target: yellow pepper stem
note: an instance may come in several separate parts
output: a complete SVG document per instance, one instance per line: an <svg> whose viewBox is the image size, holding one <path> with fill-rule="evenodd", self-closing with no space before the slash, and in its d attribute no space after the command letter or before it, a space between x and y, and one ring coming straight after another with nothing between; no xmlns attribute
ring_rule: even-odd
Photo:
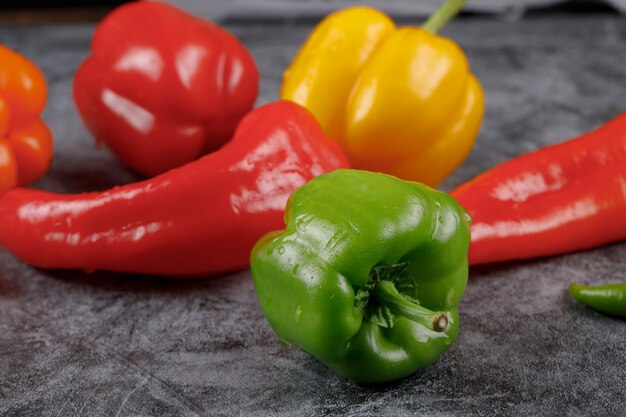
<svg viewBox="0 0 626 417"><path fill-rule="evenodd" d="M466 0L446 0L429 18L422 26L423 29L434 34L438 32L445 24L455 16L456 16L463 6Z"/></svg>

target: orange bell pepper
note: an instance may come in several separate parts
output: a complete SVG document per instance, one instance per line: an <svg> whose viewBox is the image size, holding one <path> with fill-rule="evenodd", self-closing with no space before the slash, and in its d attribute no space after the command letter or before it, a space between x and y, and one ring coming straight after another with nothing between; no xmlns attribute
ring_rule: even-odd
<svg viewBox="0 0 626 417"><path fill-rule="evenodd" d="M464 0L449 0L421 27L397 27L389 17L380 11L366 7L352 7L331 14L316 27L284 75L280 98L293 101L305 107L314 114L327 133L343 147L355 168L385 172L407 180L419 181L432 186L436 185L465 160L473 145L482 120L484 105L483 91L476 77L471 73L466 56L455 42L435 34L462 6Z"/></svg>
<svg viewBox="0 0 626 417"><path fill-rule="evenodd" d="M0 44L0 195L18 185L26 185L34 181L44 174L49 168L53 151L52 135L48 127L40 117L47 99L47 89L45 79L39 68L26 58L14 51Z"/></svg>

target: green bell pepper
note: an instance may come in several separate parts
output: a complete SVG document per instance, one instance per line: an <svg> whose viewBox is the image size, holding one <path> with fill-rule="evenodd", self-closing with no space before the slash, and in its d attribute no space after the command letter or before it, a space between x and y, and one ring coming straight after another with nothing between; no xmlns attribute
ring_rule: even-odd
<svg viewBox="0 0 626 417"><path fill-rule="evenodd" d="M314 179L294 192L286 206L286 230L268 233L256 245L251 254L251 271L261 309L281 341L286 344L300 347L346 378L365 383L389 381L407 376L432 363L455 342L458 334L458 306L467 283L468 271L467 256L470 238L470 217L451 196L418 183L406 182L387 175L355 170L338 170Z"/></svg>

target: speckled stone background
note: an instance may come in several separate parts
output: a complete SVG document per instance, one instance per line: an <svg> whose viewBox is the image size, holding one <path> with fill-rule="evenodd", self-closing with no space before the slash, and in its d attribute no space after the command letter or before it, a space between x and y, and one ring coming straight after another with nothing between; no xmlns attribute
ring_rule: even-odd
<svg viewBox="0 0 626 417"><path fill-rule="evenodd" d="M51 272L31 268L0 249L0 416L300 416L343 415L374 416L426 415L431 416L626 416L626 322L597 314L574 303L565 291L569 282L593 283L626 281L626 242L583 253L472 269L469 285L461 307L462 330L458 342L436 364L411 377L389 385L363 387L341 379L302 352L282 347L261 315L248 271L211 279L187 281L109 273ZM469 159L442 187L446 190L508 158L582 133L626 110L626 19L610 14L579 15L555 14L530 17L514 23L484 17L458 18L443 31L464 46L473 68L486 89L487 111L478 142ZM105 150L97 150L79 121L70 96L73 72L87 53L93 25L71 25L59 27L0 28L0 41L25 53L41 65L50 83L50 100L45 115L56 136L56 155L52 172L36 186L61 192L101 189L137 179ZM254 52L263 77L259 103L276 99L281 73L311 28L311 22L228 23L228 27Z"/></svg>

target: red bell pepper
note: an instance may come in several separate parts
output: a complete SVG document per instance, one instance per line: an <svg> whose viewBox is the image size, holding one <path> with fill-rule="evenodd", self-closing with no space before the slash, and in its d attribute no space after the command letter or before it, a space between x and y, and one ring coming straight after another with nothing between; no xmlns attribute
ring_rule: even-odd
<svg viewBox="0 0 626 417"><path fill-rule="evenodd" d="M257 109L244 118L238 127L232 140L219 150L187 165L145 181L114 188L108 191L70 195L63 195L23 188L14 189L0 197L0 244L19 258L37 267L81 269L86 271L103 270L182 276L206 275L243 268L248 265L250 251L257 240L265 233L282 228L285 204L290 194L313 177L349 165L342 150L324 134L312 115L298 105L288 102L276 102Z"/></svg>
<svg viewBox="0 0 626 417"><path fill-rule="evenodd" d="M559 254L586 249L621 240L626 239L626 112L599 128L563 143L546 147L501 164L454 190L451 194L468 210L473 220L469 259L471 264L478 264Z"/></svg>
<svg viewBox="0 0 626 417"><path fill-rule="evenodd" d="M147 176L153 176L196 159L201 155L219 148L230 138L238 122L252 107L257 97L259 76L253 57L236 38L218 26L163 3L143 1L125 4L112 12L98 25L92 41L92 54L79 68L74 81L74 99L85 124L99 142L105 142L125 165Z"/></svg>

